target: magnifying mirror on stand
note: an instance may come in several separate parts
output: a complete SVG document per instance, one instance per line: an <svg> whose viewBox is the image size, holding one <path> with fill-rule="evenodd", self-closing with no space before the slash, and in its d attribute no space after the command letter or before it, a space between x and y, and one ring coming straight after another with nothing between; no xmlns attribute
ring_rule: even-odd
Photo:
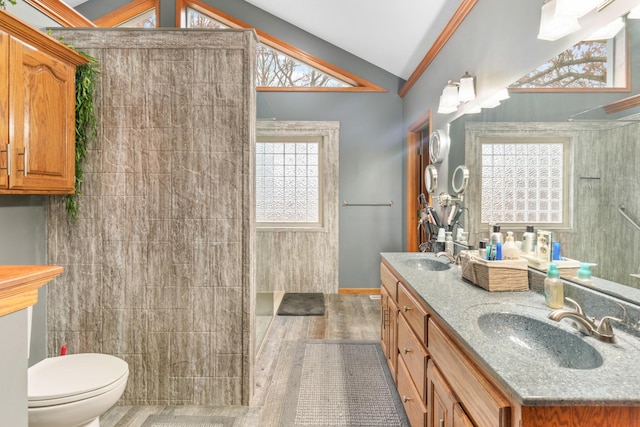
<svg viewBox="0 0 640 427"><path fill-rule="evenodd" d="M452 177L452 188L454 192L454 195L451 195L443 193L439 196L439 202L441 206L445 207L449 206L453 202L463 202L463 195L468 185L469 175L469 171L467 167L463 165L459 165L455 170Z"/></svg>

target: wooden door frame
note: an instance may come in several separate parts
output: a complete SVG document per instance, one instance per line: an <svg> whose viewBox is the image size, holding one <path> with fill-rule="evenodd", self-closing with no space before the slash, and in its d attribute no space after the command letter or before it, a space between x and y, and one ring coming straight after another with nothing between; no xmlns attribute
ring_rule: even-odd
<svg viewBox="0 0 640 427"><path fill-rule="evenodd" d="M432 125L432 111L430 110L423 115L408 127L407 140L407 188L406 197L407 203L406 208L407 230L407 252L418 252L418 218L417 214L419 207L417 195L424 192L427 197L428 202L431 203L430 196L426 194L423 180L416 182L415 175L422 175L423 172L420 167L420 156L418 152L418 148L421 140L421 134L426 128L431 135Z"/></svg>

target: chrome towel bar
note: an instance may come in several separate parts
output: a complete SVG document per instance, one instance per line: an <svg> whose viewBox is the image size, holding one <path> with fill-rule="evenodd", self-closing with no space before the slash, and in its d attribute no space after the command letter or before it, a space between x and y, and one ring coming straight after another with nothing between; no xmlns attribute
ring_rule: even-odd
<svg viewBox="0 0 640 427"><path fill-rule="evenodd" d="M393 205L393 201L377 203L351 203L345 200L342 204L344 206L387 206L389 207Z"/></svg>
<svg viewBox="0 0 640 427"><path fill-rule="evenodd" d="M636 229L640 230L640 225L639 225L630 217L623 211L625 211L625 207L624 205L620 205L618 208L618 212L633 225Z"/></svg>

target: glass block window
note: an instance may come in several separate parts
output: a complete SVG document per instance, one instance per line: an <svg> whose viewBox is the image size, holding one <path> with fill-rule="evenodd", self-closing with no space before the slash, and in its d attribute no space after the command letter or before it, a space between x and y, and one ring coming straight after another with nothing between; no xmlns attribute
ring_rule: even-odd
<svg viewBox="0 0 640 427"><path fill-rule="evenodd" d="M285 225L289 224L298 225L319 226L321 222L321 179L321 165L320 150L321 141L318 137L310 140L304 139L292 141L271 141L259 140L256 144L256 222L277 225Z"/></svg>
<svg viewBox="0 0 640 427"><path fill-rule="evenodd" d="M560 140L546 141L510 142L482 141L481 146L482 159L481 164L481 222L485 224L540 224L562 226L568 223L568 176L569 168L568 141Z"/></svg>

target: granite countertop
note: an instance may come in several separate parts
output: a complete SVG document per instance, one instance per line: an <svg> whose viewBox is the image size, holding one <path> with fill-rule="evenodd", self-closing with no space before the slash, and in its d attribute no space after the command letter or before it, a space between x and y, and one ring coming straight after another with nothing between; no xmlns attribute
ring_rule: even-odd
<svg viewBox="0 0 640 427"><path fill-rule="evenodd" d="M402 281L410 286L423 299L430 311L440 319L484 368L507 390L524 405L550 406L567 405L612 405L623 406L640 405L640 388L638 384L637 364L640 359L640 339L616 329L617 342L613 344L601 342L574 329L568 319L557 322L547 319L550 310L545 304L543 295L534 291L514 292L489 292L462 279L460 266L452 265L450 269L442 271L429 271L420 268L417 260L428 258L448 264L445 258L437 258L431 253L381 253L383 261L394 270ZM487 333L479 326L478 317L488 313L511 313L533 318L553 328L558 328L574 336L567 337L577 344L581 353L583 344L588 344L589 355L584 356L585 360L594 355L601 358L601 364L588 370L562 367L548 361L546 345L526 350L521 343L513 342L508 330L497 330ZM550 337L545 334L543 340Z"/></svg>

